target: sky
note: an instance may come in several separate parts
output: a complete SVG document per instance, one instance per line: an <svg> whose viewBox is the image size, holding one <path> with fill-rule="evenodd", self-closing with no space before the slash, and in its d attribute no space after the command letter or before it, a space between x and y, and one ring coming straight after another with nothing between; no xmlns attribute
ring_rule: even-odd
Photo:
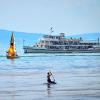
<svg viewBox="0 0 100 100"><path fill-rule="evenodd" d="M76 34L96 32L100 32L100 0L0 0L0 29L12 30L21 32L36 33L45 33L49 34L50 32L50 27L53 27L54 31L54 33L58 33L62 32L68 34Z"/></svg>

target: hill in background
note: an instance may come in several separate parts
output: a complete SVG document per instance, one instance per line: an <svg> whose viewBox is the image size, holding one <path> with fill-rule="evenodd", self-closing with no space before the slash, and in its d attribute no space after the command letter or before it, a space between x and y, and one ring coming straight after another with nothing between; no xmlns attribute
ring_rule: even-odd
<svg viewBox="0 0 100 100"><path fill-rule="evenodd" d="M78 38L82 37L84 41L85 40L95 40L99 37L100 39L100 33L82 33L84 34L79 34L67 36L68 38L72 38L70 37L74 38Z"/></svg>

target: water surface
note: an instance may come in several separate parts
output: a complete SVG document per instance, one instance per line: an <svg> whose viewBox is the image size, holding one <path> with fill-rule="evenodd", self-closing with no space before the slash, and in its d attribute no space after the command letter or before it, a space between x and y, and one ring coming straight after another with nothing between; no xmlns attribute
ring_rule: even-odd
<svg viewBox="0 0 100 100"><path fill-rule="evenodd" d="M100 100L100 53L90 53L86 54L31 54L22 56L18 59L10 60L6 59L6 57L0 57L0 100L47 100ZM50 69L53 73L57 83L56 85L51 85L49 86L44 84L42 84L46 82L46 74Z"/></svg>

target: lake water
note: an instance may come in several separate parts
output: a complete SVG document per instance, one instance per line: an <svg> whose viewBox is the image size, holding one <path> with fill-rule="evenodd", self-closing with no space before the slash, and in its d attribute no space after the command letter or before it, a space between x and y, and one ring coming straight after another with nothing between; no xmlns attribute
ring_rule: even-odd
<svg viewBox="0 0 100 100"><path fill-rule="evenodd" d="M18 59L10 60L6 59L6 57L0 57L0 100L100 100L100 53L89 53L87 54L30 54L22 56ZM43 83L46 83L46 75L48 71L52 71L55 79L57 83L56 85L49 85L49 86Z"/></svg>

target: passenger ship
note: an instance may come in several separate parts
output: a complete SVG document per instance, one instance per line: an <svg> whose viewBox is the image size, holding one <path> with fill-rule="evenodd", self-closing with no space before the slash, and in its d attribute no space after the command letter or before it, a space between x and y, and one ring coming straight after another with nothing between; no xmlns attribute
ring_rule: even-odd
<svg viewBox="0 0 100 100"><path fill-rule="evenodd" d="M78 39L74 38L66 38L64 33L60 33L60 35L54 35L56 36L52 35L44 35L42 39L39 40L39 42L32 46L23 46L24 52L25 53L96 53L100 52L100 47L99 38L96 40L89 41L85 41L81 38L76 38Z"/></svg>

